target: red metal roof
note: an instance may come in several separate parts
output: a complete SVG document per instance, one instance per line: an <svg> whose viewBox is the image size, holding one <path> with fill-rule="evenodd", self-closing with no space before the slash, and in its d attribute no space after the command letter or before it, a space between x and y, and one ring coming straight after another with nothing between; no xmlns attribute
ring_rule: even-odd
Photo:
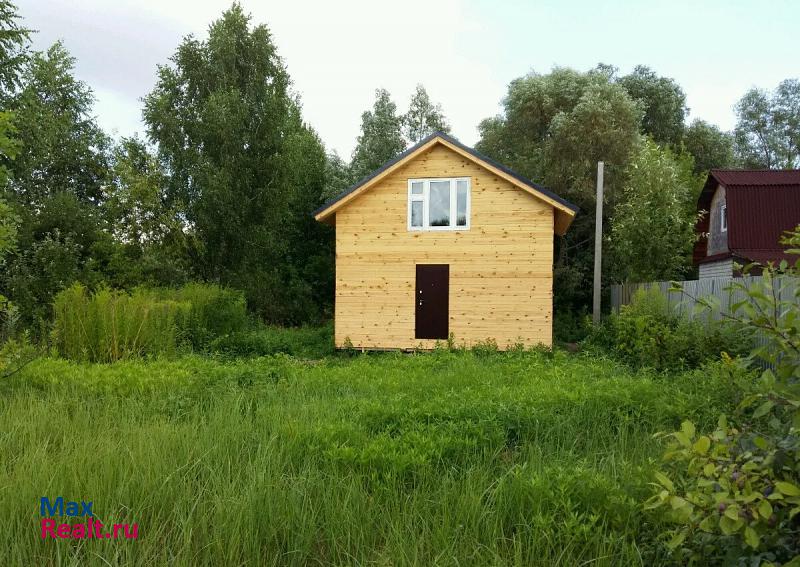
<svg viewBox="0 0 800 567"><path fill-rule="evenodd" d="M728 248L731 255L763 263L788 259L779 241L784 232L795 228L800 222L800 170L712 170L698 202L698 210L709 210L713 195L719 185L725 185L728 225ZM702 238L695 247L694 262L701 262L706 256L706 241ZM708 232L708 215L697 224L698 232Z"/></svg>
<svg viewBox="0 0 800 567"><path fill-rule="evenodd" d="M719 181L724 186L741 185L760 186L781 185L800 185L800 169L794 170L736 170L714 169L709 173Z"/></svg>

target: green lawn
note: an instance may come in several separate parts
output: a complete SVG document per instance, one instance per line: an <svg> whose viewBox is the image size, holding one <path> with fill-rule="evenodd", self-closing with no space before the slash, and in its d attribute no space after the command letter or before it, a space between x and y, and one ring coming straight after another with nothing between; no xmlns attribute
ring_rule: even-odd
<svg viewBox="0 0 800 567"><path fill-rule="evenodd" d="M650 492L651 473L662 451L652 433L676 427L687 417L702 427L711 425L728 405L728 388L701 372L671 377L632 373L606 360L563 354L442 352L422 355L385 354L304 361L281 356L229 361L193 356L173 360L92 365L39 359L0 386L0 502L3 515L0 543L3 565L170 564L182 565L347 564L370 565L662 565L666 557L656 538L663 527L643 511L640 503ZM139 540L41 540L39 501L43 497L92 501L94 514L103 524L137 522Z"/></svg>

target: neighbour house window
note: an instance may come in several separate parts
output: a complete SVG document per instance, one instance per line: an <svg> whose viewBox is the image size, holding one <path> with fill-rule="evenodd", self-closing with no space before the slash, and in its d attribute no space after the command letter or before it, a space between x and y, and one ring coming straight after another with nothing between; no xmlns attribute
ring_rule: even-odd
<svg viewBox="0 0 800 567"><path fill-rule="evenodd" d="M727 232L727 209L726 205L722 205L720 212L720 226L721 232Z"/></svg>
<svg viewBox="0 0 800 567"><path fill-rule="evenodd" d="M408 183L408 230L468 230L470 223L470 178L434 178L432 179L410 179Z"/></svg>

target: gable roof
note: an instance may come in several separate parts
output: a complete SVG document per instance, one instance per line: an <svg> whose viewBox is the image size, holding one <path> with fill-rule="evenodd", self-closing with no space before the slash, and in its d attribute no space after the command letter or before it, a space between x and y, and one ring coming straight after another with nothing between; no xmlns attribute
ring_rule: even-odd
<svg viewBox="0 0 800 567"><path fill-rule="evenodd" d="M784 232L800 224L800 170L730 170L716 169L711 171L698 201L698 210L709 211L714 194L720 185L725 186L728 224L727 242L730 255L762 263L789 259L779 241ZM701 261L707 250L705 241L697 241L701 246L696 248L695 261ZM698 232L708 232L708 214L698 224Z"/></svg>
<svg viewBox="0 0 800 567"><path fill-rule="evenodd" d="M434 132L392 160L386 163L378 169L323 205L312 213L317 221L324 221L330 218L336 211L420 154L438 145L442 145L467 158L516 186L551 205L555 210L555 233L562 235L566 232L579 208L573 204L540 185L534 183L473 149L462 144L452 137L442 132Z"/></svg>

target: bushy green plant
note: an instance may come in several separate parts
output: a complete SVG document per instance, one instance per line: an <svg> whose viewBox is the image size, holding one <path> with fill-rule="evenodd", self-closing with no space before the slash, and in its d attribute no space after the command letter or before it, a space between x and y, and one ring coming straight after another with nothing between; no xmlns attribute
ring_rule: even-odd
<svg viewBox="0 0 800 567"><path fill-rule="evenodd" d="M187 305L188 309L182 310L177 321L180 342L186 342L196 350L206 350L215 339L243 331L249 325L244 295L239 291L212 284L190 283L179 288L142 288L136 291L153 297L157 300L174 302Z"/></svg>
<svg viewBox="0 0 800 567"><path fill-rule="evenodd" d="M487 338L487 339L474 343L471 349L473 353L479 356L486 356L494 354L499 352L499 347L495 339L491 338Z"/></svg>
<svg viewBox="0 0 800 567"><path fill-rule="evenodd" d="M744 295L745 299L731 306L731 312L723 315L739 324L760 331L762 343L747 360L731 364L758 363L762 371L757 381L740 384L745 395L731 419L721 416L717 429L709 434L696 434L694 423L685 420L680 431L671 434L672 442L665 456L668 468L657 474L657 493L647 502L647 507L657 510L678 526L670 532L669 546L681 561L701 564L800 565L800 260L791 265L784 260L779 266L765 268L761 279L733 281L730 287ZM800 226L784 240L795 254L800 253L800 231ZM718 302L713 299L699 299L708 310L718 309Z"/></svg>
<svg viewBox="0 0 800 567"><path fill-rule="evenodd" d="M585 309L576 310L570 309L567 305L560 309L557 305L553 314L553 332L554 338L557 342L568 343L577 342L585 339L590 330L590 325L587 324L587 313Z"/></svg>
<svg viewBox="0 0 800 567"><path fill-rule="evenodd" d="M150 293L136 292L131 294L121 291L102 288L92 293L83 285L77 283L56 295L54 303L55 326L54 331L54 345L60 355L73 360L97 362L110 362L134 356L175 353L177 344L177 321L189 311L189 304L168 300L156 301Z"/></svg>
<svg viewBox="0 0 800 567"><path fill-rule="evenodd" d="M75 284L57 295L54 304L54 346L61 355L72 360L99 362L110 362L131 357L151 355L173 355L180 346L204 351L216 337L242 330L248 324L244 301L241 293L213 285L191 284L179 289L153 288L137 288L131 293L103 288L92 293L83 285Z"/></svg>
<svg viewBox="0 0 800 567"><path fill-rule="evenodd" d="M692 320L670 312L667 300L657 288L638 289L630 304L622 307L619 314L612 314L593 330L587 340L588 345L602 348L630 366L637 368L649 367L661 371L700 367L703 363L719 358L722 352L738 355L748 352L751 341L749 333L733 325L711 320Z"/></svg>
<svg viewBox="0 0 800 567"><path fill-rule="evenodd" d="M333 331L332 324L319 327L304 327L294 328L266 327L253 330L237 332L217 338L210 345L211 351L234 357L264 356L282 353L302 358L322 358L334 353Z"/></svg>

